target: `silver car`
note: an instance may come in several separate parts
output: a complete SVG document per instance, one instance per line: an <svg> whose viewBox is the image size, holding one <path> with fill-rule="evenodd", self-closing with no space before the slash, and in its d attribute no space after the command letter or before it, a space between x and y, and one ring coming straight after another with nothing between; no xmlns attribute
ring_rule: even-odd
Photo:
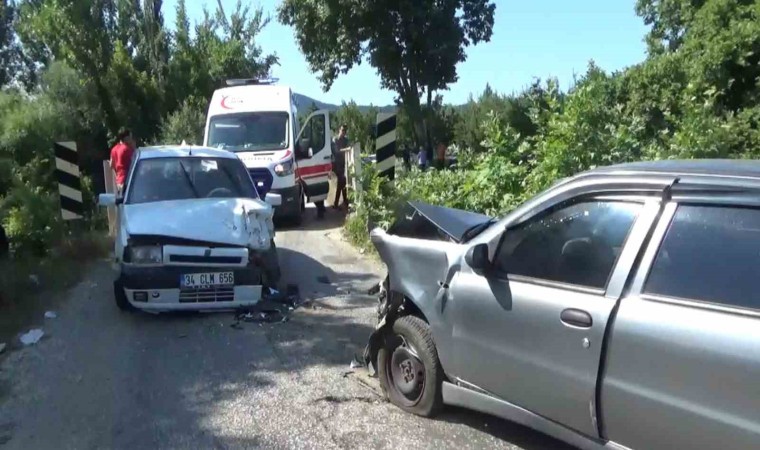
<svg viewBox="0 0 760 450"><path fill-rule="evenodd" d="M596 169L562 181L501 219L416 203L406 218L389 231L373 230L371 237L389 271L381 288L380 321L364 355L391 402L407 411L424 416L434 415L444 404L457 405L499 416L542 431L581 448L685 449L760 449L760 291L756 283L760 269L760 161L695 160L636 163Z"/></svg>

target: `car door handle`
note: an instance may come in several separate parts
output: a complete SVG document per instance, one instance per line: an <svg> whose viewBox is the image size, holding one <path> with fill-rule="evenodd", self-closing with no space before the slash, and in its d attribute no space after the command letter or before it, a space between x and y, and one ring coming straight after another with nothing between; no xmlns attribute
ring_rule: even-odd
<svg viewBox="0 0 760 450"><path fill-rule="evenodd" d="M331 156L327 156L323 157L323 160L327 160L331 159Z"/></svg>
<svg viewBox="0 0 760 450"><path fill-rule="evenodd" d="M593 325L593 321L591 316L588 312L578 309L570 308L562 311L560 317L561 321L565 324L576 327L583 328L589 328Z"/></svg>

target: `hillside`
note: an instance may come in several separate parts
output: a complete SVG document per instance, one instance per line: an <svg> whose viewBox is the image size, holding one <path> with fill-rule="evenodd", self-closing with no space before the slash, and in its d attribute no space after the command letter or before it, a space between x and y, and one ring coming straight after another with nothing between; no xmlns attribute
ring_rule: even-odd
<svg viewBox="0 0 760 450"><path fill-rule="evenodd" d="M301 112L307 111L314 103L318 109L325 109L331 111L335 111L341 107L338 105L322 102L305 95L297 93L294 93L297 109ZM387 106L377 107L378 110L382 112L395 110L396 106L394 105L385 105ZM359 110L365 114L373 105L358 105Z"/></svg>

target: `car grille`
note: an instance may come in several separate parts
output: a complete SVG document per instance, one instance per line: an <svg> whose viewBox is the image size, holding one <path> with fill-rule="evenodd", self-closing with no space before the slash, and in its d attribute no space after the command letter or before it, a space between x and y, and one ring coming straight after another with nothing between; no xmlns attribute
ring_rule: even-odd
<svg viewBox="0 0 760 450"><path fill-rule="evenodd" d="M249 173L260 196L264 197L271 188L273 183L273 178L271 173L268 169L262 168L255 168L253 169L249 169ZM260 187L259 183L263 184Z"/></svg>
<svg viewBox="0 0 760 450"><path fill-rule="evenodd" d="M218 287L216 288L209 288L181 291L179 295L179 299L180 303L192 303L215 302L230 302L234 301L234 287Z"/></svg>
<svg viewBox="0 0 760 450"><path fill-rule="evenodd" d="M222 264L239 265L242 261L242 257L228 256L211 256L179 255L169 255L170 262L177 263L209 264Z"/></svg>

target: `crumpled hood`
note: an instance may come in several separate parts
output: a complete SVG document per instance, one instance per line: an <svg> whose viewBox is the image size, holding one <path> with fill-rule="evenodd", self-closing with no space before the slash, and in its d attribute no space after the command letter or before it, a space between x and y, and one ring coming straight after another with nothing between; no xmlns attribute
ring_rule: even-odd
<svg viewBox="0 0 760 450"><path fill-rule="evenodd" d="M154 202L139 204L129 204L124 206L124 223L128 235L146 235L163 236L263 249L267 249L275 230L272 223L273 211L272 207L260 200L241 198L209 198Z"/></svg>
<svg viewBox="0 0 760 450"><path fill-rule="evenodd" d="M490 217L485 215L468 211L433 205L421 202L408 202L407 209L400 220L396 221L389 230L390 234L421 239L436 239L434 229L442 232L449 240L459 243L465 240L467 231L474 227L491 221Z"/></svg>

